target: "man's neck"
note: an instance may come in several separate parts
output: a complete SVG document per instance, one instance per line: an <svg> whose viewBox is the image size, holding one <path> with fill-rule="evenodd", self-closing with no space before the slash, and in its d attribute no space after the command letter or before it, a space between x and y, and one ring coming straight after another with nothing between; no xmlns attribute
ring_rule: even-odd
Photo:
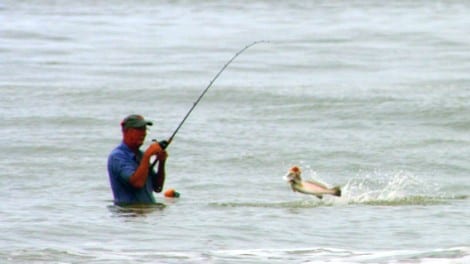
<svg viewBox="0 0 470 264"><path fill-rule="evenodd" d="M126 142L126 140L123 141L124 143L130 150L136 154L139 153L139 146L134 145L129 143L130 142Z"/></svg>

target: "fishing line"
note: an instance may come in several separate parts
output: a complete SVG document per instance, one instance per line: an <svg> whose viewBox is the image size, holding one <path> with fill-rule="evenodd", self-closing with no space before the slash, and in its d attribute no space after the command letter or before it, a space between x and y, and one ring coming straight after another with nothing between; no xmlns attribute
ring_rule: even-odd
<svg viewBox="0 0 470 264"><path fill-rule="evenodd" d="M199 103L209 89L217 79L228 66L241 54L246 50L251 47L257 44L262 43L268 43L268 41L264 41L262 40L260 41L256 41L246 46L237 52L219 71L210 82L197 99L193 104L182 120L172 134L167 140L159 141L155 139L151 140L157 142L158 142L163 149L167 149L168 145L172 143L173 139L176 135L184 123L190 115L194 109ZM157 164L157 159L152 163L151 167L155 166L156 162Z"/></svg>
<svg viewBox="0 0 470 264"><path fill-rule="evenodd" d="M267 41L256 41L246 46L235 54L220 70L214 77L193 104L189 111L187 113L172 134L169 139L165 140L159 142L161 146L165 149L173 140L173 139L178 132L179 130L195 108L215 81L230 64L242 53L249 48L257 44L262 43L267 43ZM154 139L153 141L158 141Z"/></svg>

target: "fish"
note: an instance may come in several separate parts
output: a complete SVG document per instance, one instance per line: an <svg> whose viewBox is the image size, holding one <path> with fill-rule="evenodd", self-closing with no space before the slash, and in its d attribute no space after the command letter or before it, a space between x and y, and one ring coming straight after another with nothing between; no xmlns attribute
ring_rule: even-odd
<svg viewBox="0 0 470 264"><path fill-rule="evenodd" d="M323 195L331 195L341 197L341 188L338 186L331 188L329 188L323 184L319 182L311 180L302 180L301 175L302 172L298 166L294 166L289 169L287 174L283 177L290 185L294 192L300 192L300 193L313 195L322 200Z"/></svg>

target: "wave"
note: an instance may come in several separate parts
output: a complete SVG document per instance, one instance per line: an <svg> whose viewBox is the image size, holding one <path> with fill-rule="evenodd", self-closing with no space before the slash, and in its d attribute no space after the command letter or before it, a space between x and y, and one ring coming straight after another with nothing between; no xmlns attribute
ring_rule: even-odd
<svg viewBox="0 0 470 264"><path fill-rule="evenodd" d="M316 248L270 249L232 250L223 250L213 252L213 259L228 261L235 259L240 259L257 261L269 259L270 263L296 259L296 262L309 263L320 263L324 262L333 263L386 263L407 262L420 263L424 262L445 263L467 263L470 259L470 247L454 247L450 248L439 249L407 250L375 250L363 251L334 248Z"/></svg>
<svg viewBox="0 0 470 264"><path fill-rule="evenodd" d="M470 246L458 246L446 248L425 249L381 250L364 250L320 247L300 248L274 248L240 249L177 251L166 250L162 251L155 250L151 251L116 251L104 248L78 249L25 248L27 249L0 252L0 258L6 259L6 263L25 263L32 262L36 263L67 262L117 263L124 262L146 262L151 263L155 262L178 263L201 263L205 262L218 263L289 263L293 261L297 263L411 263L468 263L470 259Z"/></svg>
<svg viewBox="0 0 470 264"><path fill-rule="evenodd" d="M284 202L218 202L210 203L209 206L222 207L243 207L266 208L284 208L299 209L304 208L327 207L337 206L358 205L383 206L414 206L418 205L425 206L439 205L448 203L453 200L463 200L468 199L468 196L462 195L463 196L447 197L414 196L412 196L387 200L383 199L369 199L362 201L347 200L339 198L335 198L320 200L313 198Z"/></svg>
<svg viewBox="0 0 470 264"><path fill-rule="evenodd" d="M107 206L108 210L111 212L114 217L123 217L127 218L128 217L132 218L137 217L146 216L152 213L157 212L161 212L164 208L165 210L166 205L162 203L156 203L154 204L145 204L123 205L111 205Z"/></svg>

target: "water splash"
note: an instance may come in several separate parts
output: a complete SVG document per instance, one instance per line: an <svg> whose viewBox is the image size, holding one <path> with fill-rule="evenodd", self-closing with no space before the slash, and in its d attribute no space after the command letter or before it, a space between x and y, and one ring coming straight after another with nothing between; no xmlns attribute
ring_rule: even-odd
<svg viewBox="0 0 470 264"><path fill-rule="evenodd" d="M344 184L340 184L342 191L342 197L336 197L328 195L324 195L322 200L310 195L298 194L296 200L282 201L272 201L278 199L272 199L268 202L264 201L239 201L217 202L208 203L210 206L223 207L246 207L269 208L288 208L292 209L356 205L393 206L423 205L423 206L443 204L450 202L452 200L458 200L467 199L467 196L461 196L449 195L442 191L439 185L422 179L410 172L403 171L387 172L382 172L377 170L372 172L360 172L355 176L351 178ZM305 179L312 179L323 183L327 186L334 187L330 181L326 180L308 165L302 165L303 174Z"/></svg>
<svg viewBox="0 0 470 264"><path fill-rule="evenodd" d="M360 204L385 205L415 205L419 204L423 205L430 204L443 203L445 199L449 199L439 190L439 186L422 180L410 172L401 171L389 173L375 171L372 173L363 174L349 180L342 188L343 192L343 196L339 199L339 203Z"/></svg>

